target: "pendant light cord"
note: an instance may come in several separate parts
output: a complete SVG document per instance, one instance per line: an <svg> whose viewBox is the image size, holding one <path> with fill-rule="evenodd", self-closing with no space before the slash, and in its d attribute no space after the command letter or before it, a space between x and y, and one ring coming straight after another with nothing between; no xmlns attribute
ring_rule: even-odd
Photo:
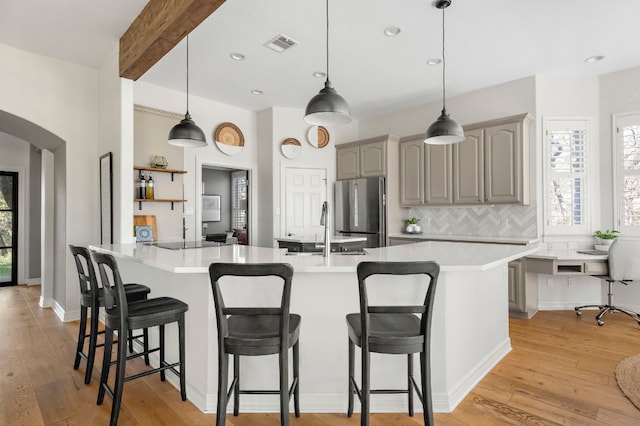
<svg viewBox="0 0 640 426"><path fill-rule="evenodd" d="M189 35L187 35L186 40L186 92L187 96L186 97L186 112L188 116L189 114Z"/></svg>
<svg viewBox="0 0 640 426"><path fill-rule="evenodd" d="M326 0L326 53L327 51L326 57L327 81L330 81L329 76L329 2L330 1Z"/></svg>
<svg viewBox="0 0 640 426"><path fill-rule="evenodd" d="M446 109L446 95L445 72L446 68L445 53L445 8L442 8L442 61L443 65L442 70L443 70L442 74L443 96L443 111L447 110Z"/></svg>

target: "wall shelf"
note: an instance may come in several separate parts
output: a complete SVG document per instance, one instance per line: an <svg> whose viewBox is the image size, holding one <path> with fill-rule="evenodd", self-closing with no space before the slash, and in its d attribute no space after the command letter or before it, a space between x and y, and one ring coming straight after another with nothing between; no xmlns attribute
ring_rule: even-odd
<svg viewBox="0 0 640 426"><path fill-rule="evenodd" d="M174 174L184 174L188 171L175 169L161 168L150 167L140 166L134 166L133 169L138 171L138 178L140 178L143 171L155 172L160 173L170 173L172 183L174 180ZM134 202L137 202L140 210L142 209L142 202L148 202L171 203L171 209L174 210L174 203L183 203L188 200L182 199L150 199L134 198Z"/></svg>
<svg viewBox="0 0 640 426"><path fill-rule="evenodd" d="M174 174L184 174L188 172L184 170L171 169L165 168L159 168L139 166L134 166L134 170L138 170L139 179L142 171L146 171L164 173L170 173L171 175L171 181L174 181Z"/></svg>

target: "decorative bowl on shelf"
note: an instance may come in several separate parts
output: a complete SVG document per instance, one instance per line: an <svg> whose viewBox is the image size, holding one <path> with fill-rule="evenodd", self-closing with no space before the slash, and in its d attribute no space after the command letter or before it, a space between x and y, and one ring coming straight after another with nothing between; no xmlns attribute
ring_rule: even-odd
<svg viewBox="0 0 640 426"><path fill-rule="evenodd" d="M165 157L163 156L154 156L151 161L150 163L151 167L163 169L167 169L168 163Z"/></svg>

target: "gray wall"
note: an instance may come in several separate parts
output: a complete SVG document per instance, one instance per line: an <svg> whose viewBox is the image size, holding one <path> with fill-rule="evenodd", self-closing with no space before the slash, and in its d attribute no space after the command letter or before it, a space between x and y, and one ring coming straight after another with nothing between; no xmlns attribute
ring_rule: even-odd
<svg viewBox="0 0 640 426"><path fill-rule="evenodd" d="M231 231L231 171L225 170L207 168L203 168L202 172L202 176L204 195L220 195L221 221L217 222L203 222L203 235Z"/></svg>

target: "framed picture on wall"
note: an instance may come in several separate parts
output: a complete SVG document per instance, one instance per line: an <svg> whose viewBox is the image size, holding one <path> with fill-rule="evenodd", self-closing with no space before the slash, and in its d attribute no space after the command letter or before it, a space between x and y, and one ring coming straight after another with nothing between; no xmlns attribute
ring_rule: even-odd
<svg viewBox="0 0 640 426"><path fill-rule="evenodd" d="M221 221L220 202L220 195L202 195L202 222L217 221Z"/></svg>
<svg viewBox="0 0 640 426"><path fill-rule="evenodd" d="M112 179L112 153L108 152L100 157L99 162L99 166L100 186L99 190L100 200L100 226L101 230L100 239L101 244L109 244L113 243L113 208Z"/></svg>

